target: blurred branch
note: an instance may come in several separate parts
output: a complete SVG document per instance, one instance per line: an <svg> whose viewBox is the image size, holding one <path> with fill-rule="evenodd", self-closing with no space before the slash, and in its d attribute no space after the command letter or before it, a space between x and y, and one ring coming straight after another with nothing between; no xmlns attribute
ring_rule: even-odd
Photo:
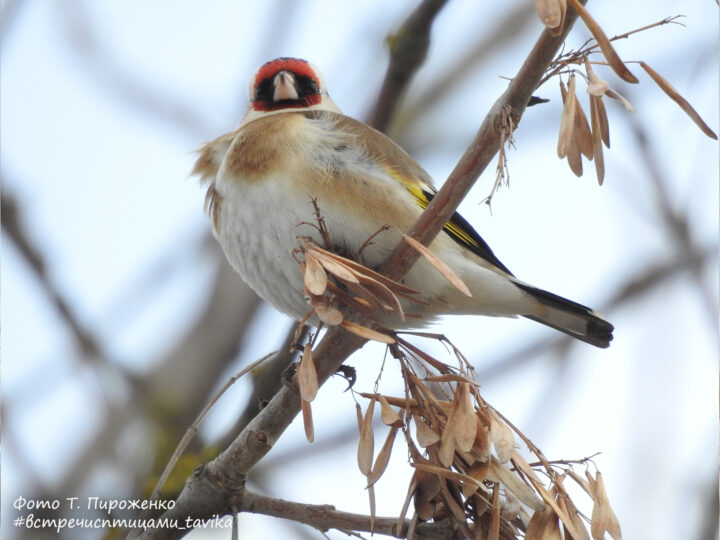
<svg viewBox="0 0 720 540"><path fill-rule="evenodd" d="M81 352L81 359L96 368L100 367L119 381L127 382L127 374L115 363L110 361L108 354L97 337L86 326L82 324L72 308L69 302L52 281L48 273L45 259L40 250L33 242L27 233L27 228L24 224L21 209L14 195L4 189L2 193L0 211L2 218L2 228L7 234L39 282L43 292L55 309L63 323L70 331Z"/></svg>
<svg viewBox="0 0 720 540"><path fill-rule="evenodd" d="M23 0L5 0L1 11L0 12L0 38L2 41L3 49L5 49L10 31L23 7L26 7L29 3Z"/></svg>
<svg viewBox="0 0 720 540"><path fill-rule="evenodd" d="M266 4L270 11L268 18L269 23L266 27L270 30L263 32L262 40L255 50L260 52L256 65L260 65L272 59L283 55L283 51L289 50L288 42L296 26L301 24L303 10L307 8L307 3L303 0L278 0ZM244 83L239 95L244 95L246 91Z"/></svg>
<svg viewBox="0 0 720 540"><path fill-rule="evenodd" d="M176 518L184 521L186 517L200 519L229 512L232 507L241 505L248 473L270 450L300 410L300 397L296 379L291 384L282 388L259 414L253 419L228 448L191 478L177 499L174 508L164 513L162 518ZM557 38L544 31L506 92L497 100L482 125L476 137L448 180L411 230L411 234L426 245L432 241L452 215L479 175L499 149L501 137L500 118L507 114L518 124L533 90L559 49L576 18L574 13L569 13L563 30ZM340 326L329 329L313 353L319 383L323 384L331 374L335 372L348 356L360 348L366 341L346 332ZM399 279L409 270L419 254L411 248L405 251L402 244L394 251L385 267L390 278ZM143 539L178 538L184 536L189 530L147 529L138 537Z"/></svg>
<svg viewBox="0 0 720 540"><path fill-rule="evenodd" d="M397 105L407 88L413 76L425 60L430 44L430 33L432 22L448 0L424 0L407 19L396 33L388 38L388 42L390 49L390 63L375 107L369 116L367 124L380 131L386 131Z"/></svg>
<svg viewBox="0 0 720 540"><path fill-rule="evenodd" d="M120 60L112 55L85 14L87 4L83 2L65 0L57 3L58 20L63 23L70 49L88 74L100 85L107 94L137 109L145 121L149 118L155 118L195 138L200 134L211 132L212 126L207 123L199 112L193 110L186 104L172 99L167 88L154 88L149 81L143 81L134 73L125 68Z"/></svg>
<svg viewBox="0 0 720 540"><path fill-rule="evenodd" d="M670 183L661 165L661 160L653 152L649 144L647 132L635 118L628 117L650 179L652 184L661 218L678 252L684 257L690 257L693 251L697 249L691 230L688 214L675 208L668 189ZM692 271L700 298L707 315L708 320L713 329L717 328L718 306L712 286L704 274L702 266L695 266Z"/></svg>
<svg viewBox="0 0 720 540"><path fill-rule="evenodd" d="M437 103L444 98L447 94L476 72L477 68L495 52L502 49L523 35L523 31L532 22L537 22L536 10L530 2L521 2L508 11L503 18L487 28L487 33L478 33L478 41L453 61L449 59L443 70L435 77L434 81L418 91L410 103L404 105L399 114L392 123L391 129L392 133L404 133L408 127L432 110L432 105Z"/></svg>
<svg viewBox="0 0 720 540"><path fill-rule="evenodd" d="M719 513L720 499L717 480L714 478L708 485L703 487L704 491L704 496L699 497L700 500L705 501L705 506L704 511L701 511L700 515L705 517L701 518L699 540L718 540L720 537L720 531L718 527L719 519Z"/></svg>
<svg viewBox="0 0 720 540"><path fill-rule="evenodd" d="M272 360L266 364L258 375L253 374L253 385L251 394L248 398L235 426L230 432L231 437L226 437L221 444L225 447L241 432L259 411L261 402L273 396L280 390L283 372L293 360L298 353L290 348L295 339L296 327L292 325L285 338L278 352ZM310 329L305 325L299 335L298 343L302 343Z"/></svg>
<svg viewBox="0 0 720 540"><path fill-rule="evenodd" d="M295 382L288 386L284 386L228 447L216 458L203 467L189 479L176 501L174 508L164 513L161 517L185 521L188 516L194 519L207 519L216 514L227 514L233 505L241 503L246 477L255 464L269 451L300 410L300 398L298 386ZM363 340L337 327L328 331L314 352L319 384L323 383L349 355L365 344ZM185 529L147 529L136 538L148 539L165 539L180 538L190 531Z"/></svg>
<svg viewBox="0 0 720 540"><path fill-rule="evenodd" d="M261 301L230 266L218 247L215 251L219 264L207 301L193 327L171 348L158 361L153 363L156 367L144 378L148 392L156 406L173 412L173 423L183 431L189 426L232 359L236 356L242 344L249 338L250 324Z"/></svg>
<svg viewBox="0 0 720 540"><path fill-rule="evenodd" d="M192 327L171 347L157 359L147 359L144 363L155 366L147 375L136 379L138 383L128 399L128 404L108 409L105 414L100 431L77 456L74 462L69 466L56 491L60 494L77 493L96 465L118 457L115 451L118 442L132 422L141 419L157 436L157 440L167 442L169 455L182 433L191 423L209 393L247 338L246 333L260 300L228 265L217 248L218 269L205 305ZM148 447L149 452L157 452L150 459L162 463L157 467L162 467L166 461L158 448ZM139 475L145 473L134 471Z"/></svg>

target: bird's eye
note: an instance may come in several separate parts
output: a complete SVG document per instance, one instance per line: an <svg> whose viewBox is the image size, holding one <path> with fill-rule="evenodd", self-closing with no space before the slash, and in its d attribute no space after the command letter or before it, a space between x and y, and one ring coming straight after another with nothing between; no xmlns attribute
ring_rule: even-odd
<svg viewBox="0 0 720 540"><path fill-rule="evenodd" d="M297 80L300 92L300 94L304 96L313 95L319 94L319 89L317 84L312 78L304 76L299 76Z"/></svg>
<svg viewBox="0 0 720 540"><path fill-rule="evenodd" d="M273 98L273 82L272 78L266 78L258 84L255 92L254 101L259 102L271 102Z"/></svg>

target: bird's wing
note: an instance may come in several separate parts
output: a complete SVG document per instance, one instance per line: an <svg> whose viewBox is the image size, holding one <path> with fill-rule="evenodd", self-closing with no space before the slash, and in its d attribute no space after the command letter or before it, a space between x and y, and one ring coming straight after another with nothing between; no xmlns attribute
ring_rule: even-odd
<svg viewBox="0 0 720 540"><path fill-rule="evenodd" d="M192 176L200 176L202 182L214 182L222 161L238 131L238 130L221 135L211 142L206 143L203 147L198 150L198 158L191 173Z"/></svg>
<svg viewBox="0 0 720 540"><path fill-rule="evenodd" d="M426 208L437 192L432 183L432 179L424 169L398 145L382 133L350 117L336 113L324 111L305 113L313 116L328 115L333 119L338 129L355 136L358 145L362 146L368 157L380 164L390 176L403 185L422 209ZM456 211L444 227L444 231L457 243L503 272L513 275L508 269L495 255L489 246L467 221Z"/></svg>

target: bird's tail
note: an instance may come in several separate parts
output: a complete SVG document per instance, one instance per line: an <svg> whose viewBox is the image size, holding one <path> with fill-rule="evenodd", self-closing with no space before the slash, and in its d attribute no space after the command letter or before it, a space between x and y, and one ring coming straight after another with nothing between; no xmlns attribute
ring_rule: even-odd
<svg viewBox="0 0 720 540"><path fill-rule="evenodd" d="M599 348L608 348L612 339L613 325L606 321L595 311L587 307L554 294L525 284L521 282L516 282L517 286L534 298L539 304L540 309L535 313L523 315L527 318L543 324Z"/></svg>

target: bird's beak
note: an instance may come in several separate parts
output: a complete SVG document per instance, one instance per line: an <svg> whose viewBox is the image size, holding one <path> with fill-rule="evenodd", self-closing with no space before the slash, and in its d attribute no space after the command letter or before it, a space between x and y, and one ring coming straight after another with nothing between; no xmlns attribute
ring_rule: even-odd
<svg viewBox="0 0 720 540"><path fill-rule="evenodd" d="M281 71L276 74L273 82L274 88L273 101L277 102L284 100L295 100L299 99L299 95L296 86L295 78L292 73L285 71Z"/></svg>

